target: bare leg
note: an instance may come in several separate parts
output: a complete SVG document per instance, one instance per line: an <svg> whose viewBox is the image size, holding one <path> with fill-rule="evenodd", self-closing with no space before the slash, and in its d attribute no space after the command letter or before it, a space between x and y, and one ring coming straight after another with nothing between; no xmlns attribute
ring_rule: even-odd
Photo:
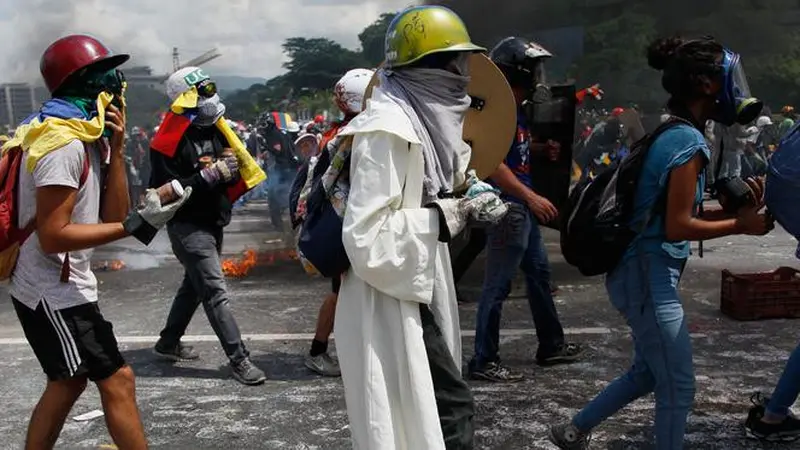
<svg viewBox="0 0 800 450"><path fill-rule="evenodd" d="M336 307L338 298L338 294L331 292L326 297L319 311L318 319L316 327L315 340L322 342L328 342L329 338L333 331Z"/></svg>
<svg viewBox="0 0 800 450"><path fill-rule="evenodd" d="M25 450L49 450L54 447L69 412L86 387L87 382L86 378L75 378L66 380L48 381L46 388L32 414L28 429Z"/></svg>
<svg viewBox="0 0 800 450"><path fill-rule="evenodd" d="M133 370L128 366L124 366L115 373L109 377L97 383L101 396L107 427L114 442L120 450L142 450L147 449L147 444L135 396L135 382Z"/></svg>

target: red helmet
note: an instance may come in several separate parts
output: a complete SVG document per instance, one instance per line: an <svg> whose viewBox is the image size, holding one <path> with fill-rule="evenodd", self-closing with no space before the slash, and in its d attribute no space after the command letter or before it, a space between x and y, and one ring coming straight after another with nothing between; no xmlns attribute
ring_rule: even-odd
<svg viewBox="0 0 800 450"><path fill-rule="evenodd" d="M621 107L617 107L612 110L611 114L613 117L617 117L623 114L626 111Z"/></svg>
<svg viewBox="0 0 800 450"><path fill-rule="evenodd" d="M40 63L40 71L50 92L54 93L70 76L79 71L90 66L96 67L100 70L110 70L119 66L129 60L129 55L125 54L114 55L109 49L96 39L85 35L70 35L56 41L47 48L42 56Z"/></svg>
<svg viewBox="0 0 800 450"><path fill-rule="evenodd" d="M314 122L318 124L324 123L325 120L323 116L322 115L318 115L314 117Z"/></svg>

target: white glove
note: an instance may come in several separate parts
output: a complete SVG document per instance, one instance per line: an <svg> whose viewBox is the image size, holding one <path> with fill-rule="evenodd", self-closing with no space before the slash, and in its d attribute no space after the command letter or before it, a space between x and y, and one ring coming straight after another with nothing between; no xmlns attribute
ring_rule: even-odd
<svg viewBox="0 0 800 450"><path fill-rule="evenodd" d="M484 226L496 224L505 216L508 211L508 205L493 191L487 191L479 194L473 198L468 200L468 204L470 209L470 216L477 226Z"/></svg>
<svg viewBox="0 0 800 450"><path fill-rule="evenodd" d="M161 228L172 219L178 210L189 198L192 191L192 187L186 187L179 199L169 204L162 206L160 197L156 189L148 189L146 193L144 201L138 210L131 212L123 223L124 229L132 236L146 245L150 243Z"/></svg>
<svg viewBox="0 0 800 450"><path fill-rule="evenodd" d="M435 201L427 206L435 208L439 211L440 221L440 230L439 241L448 242L460 233L469 222L473 222L477 226L485 226L497 223L504 217L508 210L507 205L493 192L483 192L472 198L442 199Z"/></svg>

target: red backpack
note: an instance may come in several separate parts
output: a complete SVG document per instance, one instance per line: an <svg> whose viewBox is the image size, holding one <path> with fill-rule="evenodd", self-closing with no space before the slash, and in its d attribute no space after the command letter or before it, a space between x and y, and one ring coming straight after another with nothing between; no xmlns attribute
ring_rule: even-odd
<svg viewBox="0 0 800 450"><path fill-rule="evenodd" d="M18 223L19 211L18 186L20 170L23 164L24 156L21 147L17 146L6 151L0 158L0 281L9 279L14 271L22 244L36 230L36 216L27 225L21 228ZM80 186L84 185L88 177L90 167L89 148L85 146L86 152L83 169L80 179ZM69 254L66 254L62 266L60 282L68 283L70 270Z"/></svg>

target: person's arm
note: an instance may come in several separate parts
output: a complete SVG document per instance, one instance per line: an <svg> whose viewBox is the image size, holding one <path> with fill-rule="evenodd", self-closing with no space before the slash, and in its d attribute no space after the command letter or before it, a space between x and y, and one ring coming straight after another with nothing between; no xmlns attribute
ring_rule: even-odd
<svg viewBox="0 0 800 450"><path fill-rule="evenodd" d="M702 215L701 219L709 221L716 221L732 219L736 219L736 214L729 213L725 212L721 207L715 207L711 209L704 209Z"/></svg>
<svg viewBox="0 0 800 450"><path fill-rule="evenodd" d="M151 149L150 154L151 171L150 188L157 188L176 179L179 181L183 188L192 187L195 195L204 195L210 191L210 186L202 177L199 172L193 174L185 177L180 176L179 165L179 157L169 158L163 154L155 150Z"/></svg>
<svg viewBox="0 0 800 450"><path fill-rule="evenodd" d="M519 180L505 163L501 163L497 170L489 178L494 181L503 193L510 195L527 203L529 199L536 195L536 193L519 181Z"/></svg>
<svg viewBox="0 0 800 450"><path fill-rule="evenodd" d="M696 240L709 240L741 232L736 218L728 218L720 220L708 220L707 217L699 218L694 216L697 182L697 178L704 166L703 154L699 153L686 163L673 169L669 176L667 195L667 212L665 220L666 238L671 241Z"/></svg>
<svg viewBox="0 0 800 450"><path fill-rule="evenodd" d="M557 218L559 212L552 203L546 198L538 194L523 184L519 180L505 163L501 163L497 170L489 178L495 182L502 192L523 201L536 216L540 223L548 223Z"/></svg>
<svg viewBox="0 0 800 450"><path fill-rule="evenodd" d="M48 254L62 253L87 249L110 243L123 238L129 234L123 228L122 220L112 223L88 224L71 224L71 218L77 195L77 189L71 187L54 185L36 188L37 234L42 250Z"/></svg>
<svg viewBox="0 0 800 450"><path fill-rule="evenodd" d="M125 159L125 125L126 121L125 112L119 110L115 105L110 105L107 114L106 125L113 130L113 135L110 141L111 150L109 167L106 176L103 198L100 213L101 220L106 223L122 222L128 215L130 208L130 200Z"/></svg>

